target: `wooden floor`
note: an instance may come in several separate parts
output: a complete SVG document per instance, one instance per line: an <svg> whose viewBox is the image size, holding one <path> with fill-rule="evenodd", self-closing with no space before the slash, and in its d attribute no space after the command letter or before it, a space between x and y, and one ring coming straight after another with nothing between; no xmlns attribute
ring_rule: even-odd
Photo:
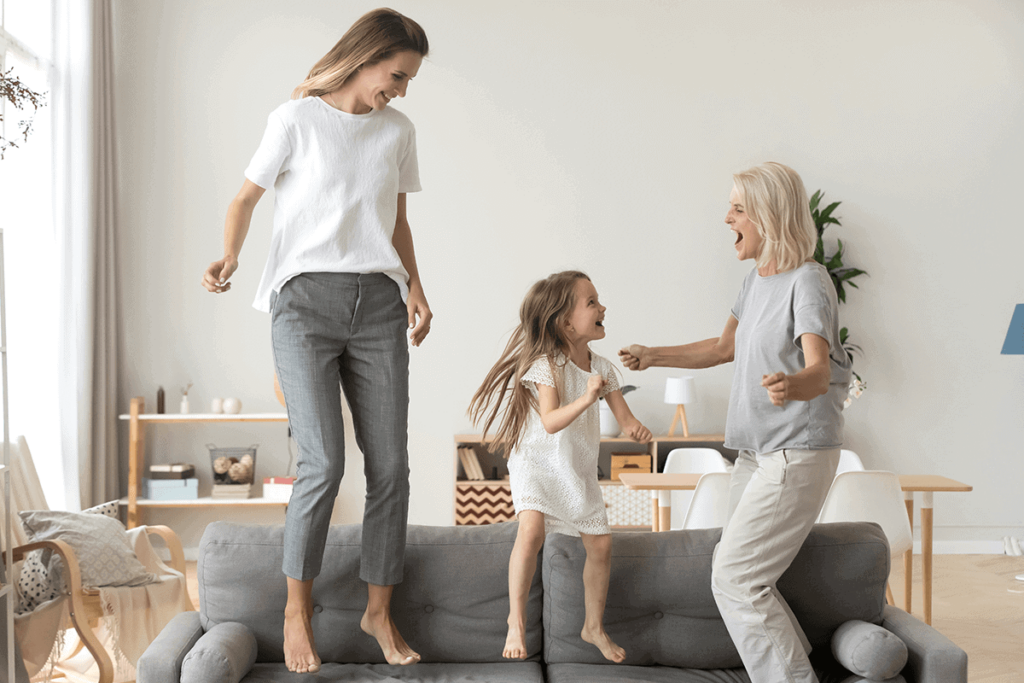
<svg viewBox="0 0 1024 683"><path fill-rule="evenodd" d="M988 555L935 555L933 562L933 626L968 653L970 683L1024 683L1024 582L1015 580L1015 574L1024 574L1024 558ZM912 613L923 620L921 564L919 555L915 560L914 593L912 597ZM890 582L898 606L903 604L903 567L901 561L895 563ZM199 604L196 587L195 562L189 562L188 567L189 592L198 610Z"/></svg>

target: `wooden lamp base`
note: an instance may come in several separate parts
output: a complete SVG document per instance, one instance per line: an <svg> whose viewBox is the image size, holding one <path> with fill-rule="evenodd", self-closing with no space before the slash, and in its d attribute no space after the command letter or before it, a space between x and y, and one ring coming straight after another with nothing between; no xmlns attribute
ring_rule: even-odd
<svg viewBox="0 0 1024 683"><path fill-rule="evenodd" d="M681 423L684 437L688 437L689 434L685 409L684 405L680 404L677 407L675 414L668 433L669 436L673 436L677 423Z"/></svg>

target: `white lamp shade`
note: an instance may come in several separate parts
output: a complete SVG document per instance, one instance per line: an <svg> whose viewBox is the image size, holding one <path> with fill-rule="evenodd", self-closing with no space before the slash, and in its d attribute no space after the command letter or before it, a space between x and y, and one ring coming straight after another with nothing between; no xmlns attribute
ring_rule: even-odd
<svg viewBox="0 0 1024 683"><path fill-rule="evenodd" d="M690 403L694 401L694 378L690 376L682 377L670 377L666 379L666 385L664 399L665 404L680 405Z"/></svg>

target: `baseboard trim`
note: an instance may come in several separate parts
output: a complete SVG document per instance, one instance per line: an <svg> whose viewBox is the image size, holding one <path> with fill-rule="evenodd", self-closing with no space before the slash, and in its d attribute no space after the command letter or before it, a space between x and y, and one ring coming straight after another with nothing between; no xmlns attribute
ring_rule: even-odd
<svg viewBox="0 0 1024 683"><path fill-rule="evenodd" d="M933 555L960 555L969 554L1004 555L1002 539L998 540L972 540L950 541L933 541ZM914 554L921 555L921 541L914 541Z"/></svg>

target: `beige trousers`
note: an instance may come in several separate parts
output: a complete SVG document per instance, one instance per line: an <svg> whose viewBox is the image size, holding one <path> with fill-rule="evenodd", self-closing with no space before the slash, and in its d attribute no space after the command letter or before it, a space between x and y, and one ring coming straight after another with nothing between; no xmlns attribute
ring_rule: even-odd
<svg viewBox="0 0 1024 683"><path fill-rule="evenodd" d="M726 626L739 652L752 683L818 683L807 655L811 648L802 630L785 601L775 588L776 582L792 562L815 522L836 472L839 459L839 449L815 451L785 449L764 455L742 450L731 473L730 514L713 562L712 590Z"/></svg>

